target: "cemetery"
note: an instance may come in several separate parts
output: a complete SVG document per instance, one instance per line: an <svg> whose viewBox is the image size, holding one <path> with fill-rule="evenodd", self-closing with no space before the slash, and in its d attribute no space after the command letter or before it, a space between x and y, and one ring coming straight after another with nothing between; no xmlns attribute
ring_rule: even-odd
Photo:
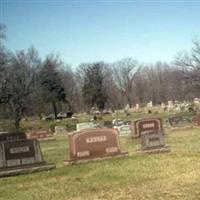
<svg viewBox="0 0 200 200"><path fill-rule="evenodd" d="M199 26L200 12L200 1L126 0L81 0L0 0L0 200L200 200L200 30Z"/></svg>
<svg viewBox="0 0 200 200"><path fill-rule="evenodd" d="M195 183L200 176L197 170L197 166L199 166L200 137L198 127L193 126L186 130L182 125L179 129L172 129L168 127L166 121L175 115L168 112L163 112L149 115L145 112L132 114L128 117L125 113L117 114L121 121L130 121L131 125L122 125L111 128L111 124L113 117L111 114L102 115L103 119L98 122L102 128L96 128L92 126L77 131L75 125L72 131L68 124L75 123L69 119L65 119L57 126L54 119L55 132L58 132L54 136L56 140L52 140L40 143L36 139L29 140L25 134L9 133L3 130L0 135L1 141L1 146L0 191L4 199L16 199L26 197L30 199L34 199L36 194L32 191L29 179L34 180L34 184L35 190L46 187L45 192L37 195L41 199L49 199L52 195L56 198L65 197L68 199L75 199L81 197L81 199L109 199L116 195L124 199L124 197L133 199L142 198L142 190L146 187L145 197L153 200L157 194L170 199L175 196L178 200L180 192L183 197L190 189L192 198L197 196L198 193L192 193L194 188L190 183ZM82 123L87 124L91 116L85 115L80 115L79 120ZM46 129L47 124L43 121L37 120L33 123L39 125L42 129ZM31 125L31 121L23 121L21 126L27 128ZM8 187L16 187L15 194L1 191L8 191ZM60 193L51 193L52 188L56 188ZM166 193L163 193L162 189L157 190L158 187L167 188ZM193 172L193 177L187 177L186 174ZM186 185L179 186L176 181L184 183ZM137 187L137 183L144 184L144 187ZM120 133L119 129L126 126L125 130ZM10 152L16 152L18 156L13 156ZM200 188L196 184L195 191ZM132 128L130 133L127 126ZM4 123L4 130L6 130L6 123ZM49 121L49 126L54 122ZM81 191L76 191L77 186ZM187 113L183 112L183 118ZM28 190L22 190L25 186ZM173 192L175 188L178 193ZM105 128L105 124L110 126ZM107 186L111 189L106 190ZM36 151L32 151L33 147ZM87 175L87 179L83 178ZM49 187L45 186L49 183Z"/></svg>

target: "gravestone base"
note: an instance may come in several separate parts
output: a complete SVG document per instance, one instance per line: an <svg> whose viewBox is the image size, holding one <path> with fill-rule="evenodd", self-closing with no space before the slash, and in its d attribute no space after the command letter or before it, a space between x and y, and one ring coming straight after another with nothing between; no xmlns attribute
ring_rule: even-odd
<svg viewBox="0 0 200 200"><path fill-rule="evenodd" d="M25 174L33 172L45 171L53 169L56 167L55 164L47 163L39 163L41 164L33 165L29 165L21 167L9 167L2 169L0 169L0 178L3 177L5 177L17 175Z"/></svg>
<svg viewBox="0 0 200 200"><path fill-rule="evenodd" d="M139 153L144 154L159 153L170 152L170 147L168 146L162 146L154 148L142 149L138 150Z"/></svg>
<svg viewBox="0 0 200 200"><path fill-rule="evenodd" d="M64 161L64 164L67 165L77 164L90 162L91 161L98 161L107 160L111 159L124 157L128 156L128 152L121 152L121 153L114 155L110 156L98 157L87 159L83 159L79 160L81 159L73 160L68 160Z"/></svg>

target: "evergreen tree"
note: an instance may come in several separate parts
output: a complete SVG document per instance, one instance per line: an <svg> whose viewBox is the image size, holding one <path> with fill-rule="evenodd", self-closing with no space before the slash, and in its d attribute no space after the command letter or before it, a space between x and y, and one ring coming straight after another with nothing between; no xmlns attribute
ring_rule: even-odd
<svg viewBox="0 0 200 200"><path fill-rule="evenodd" d="M95 63L88 65L85 71L84 81L82 89L83 98L85 103L90 107L96 106L101 110L103 109L105 105L106 99L104 92L103 85L103 63Z"/></svg>
<svg viewBox="0 0 200 200"><path fill-rule="evenodd" d="M53 57L54 56L48 56L44 62L43 65L42 69L40 73L40 81L41 87L42 97L46 104L47 103L51 103L53 108L53 113L54 111L55 118L57 118L57 102L62 102L60 101L66 102L65 98L66 96L65 90L63 85L61 77L59 73L58 69L61 65L62 64L58 59Z"/></svg>

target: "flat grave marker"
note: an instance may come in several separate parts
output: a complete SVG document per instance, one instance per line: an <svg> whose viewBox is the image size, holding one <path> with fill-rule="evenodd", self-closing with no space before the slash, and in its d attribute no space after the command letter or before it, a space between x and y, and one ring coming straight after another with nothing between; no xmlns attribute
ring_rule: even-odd
<svg viewBox="0 0 200 200"><path fill-rule="evenodd" d="M89 129L80 131L73 134L69 135L69 144L70 156L70 160L69 160L64 163L69 164L85 162L92 160L106 159L114 157L119 157L126 156L128 152L121 152L120 148L118 132L117 130L108 128L99 128L95 129Z"/></svg>
<svg viewBox="0 0 200 200"><path fill-rule="evenodd" d="M134 121L134 130L133 137L140 137L142 132L149 131L155 131L153 132L163 131L163 129L162 120L159 118L148 118L144 119L141 119Z"/></svg>
<svg viewBox="0 0 200 200"><path fill-rule="evenodd" d="M181 127L192 126L192 122L189 118L180 116L176 116L168 118L169 125L172 127Z"/></svg>
<svg viewBox="0 0 200 200"><path fill-rule="evenodd" d="M9 141L1 142L0 145L0 177L10 176L15 175L27 173L37 171L49 170L55 168L55 164L49 164L44 161L40 148L39 142L36 140L15 140L13 141Z"/></svg>

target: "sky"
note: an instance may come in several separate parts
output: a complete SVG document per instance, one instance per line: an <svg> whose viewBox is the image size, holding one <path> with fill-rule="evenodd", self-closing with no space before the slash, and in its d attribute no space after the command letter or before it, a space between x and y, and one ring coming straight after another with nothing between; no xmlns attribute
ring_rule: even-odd
<svg viewBox="0 0 200 200"><path fill-rule="evenodd" d="M0 0L0 22L6 25L7 36L6 47L13 51L26 49L33 45L39 52L42 58L51 53L58 54L63 61L75 67L84 62L94 62L99 61L114 62L127 57L132 57L142 63L153 63L159 61L171 62L178 53L183 50L190 50L192 47L192 39L196 38L200 38L200 1L174 1L170 0L166 1L118 0L84 0L80 1L66 0Z"/></svg>

